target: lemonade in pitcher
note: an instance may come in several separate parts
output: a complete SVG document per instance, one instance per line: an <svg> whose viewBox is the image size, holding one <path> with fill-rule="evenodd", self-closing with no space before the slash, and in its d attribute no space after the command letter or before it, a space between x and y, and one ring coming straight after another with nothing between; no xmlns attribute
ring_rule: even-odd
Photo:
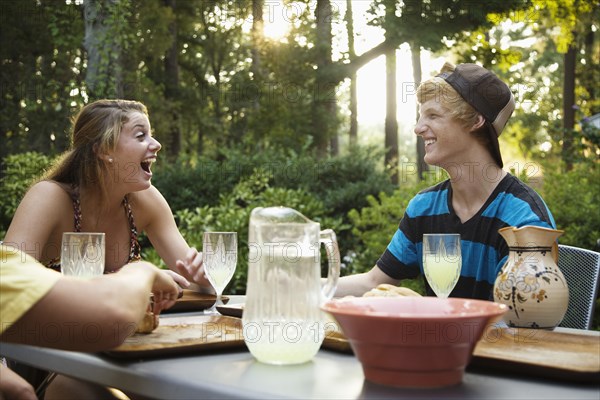
<svg viewBox="0 0 600 400"><path fill-rule="evenodd" d="M325 317L320 308L321 304L332 296L339 276L339 254L333 231L321 231L319 224L309 220L293 209L281 207L253 209L250 221L249 236L248 284L242 321L244 338L246 345L255 358L262 362L272 364L296 364L310 361L318 351L325 336ZM321 242L328 246L329 265L328 284L322 287L321 282L320 247Z"/></svg>

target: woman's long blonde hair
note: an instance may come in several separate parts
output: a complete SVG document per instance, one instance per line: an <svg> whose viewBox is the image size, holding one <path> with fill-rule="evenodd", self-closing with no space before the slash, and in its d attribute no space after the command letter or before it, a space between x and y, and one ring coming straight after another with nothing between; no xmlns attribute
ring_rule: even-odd
<svg viewBox="0 0 600 400"><path fill-rule="evenodd" d="M101 157L111 150L115 149L123 126L129 119L129 113L138 112L148 115L147 109L141 102L125 100L111 100L105 99L93 102L83 107L73 120L71 136L71 147L53 165L49 171L43 176L42 180L52 180L67 185L73 186L94 185L100 192L101 196L105 198L107 191L107 180L108 168L107 161Z"/></svg>

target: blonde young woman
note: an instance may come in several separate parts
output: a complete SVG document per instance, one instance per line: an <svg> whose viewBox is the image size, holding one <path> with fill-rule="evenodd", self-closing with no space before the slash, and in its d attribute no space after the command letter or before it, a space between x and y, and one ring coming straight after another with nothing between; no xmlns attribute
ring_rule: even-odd
<svg viewBox="0 0 600 400"><path fill-rule="evenodd" d="M20 203L5 237L4 244L12 246L33 257L48 267L59 271L62 235L66 231L105 232L105 273L118 272L124 265L140 260L139 234L144 231L159 255L169 268L170 275L180 286L187 287L193 281L201 289L212 290L204 274L201 253L187 244L178 229L167 201L152 184L152 166L162 145L153 137L146 107L139 102L120 100L100 100L84 106L74 120L72 134L72 148L61 157L44 177L30 188ZM105 389L60 376L47 388L46 399L59 398L67 394L81 398L108 396Z"/></svg>
<svg viewBox="0 0 600 400"><path fill-rule="evenodd" d="M145 232L156 251L170 269L184 277L172 275L181 286L188 286L188 279L208 289L210 285L204 276L200 253L188 245L178 230L168 203L158 190L151 184L153 164L162 145L153 137L146 107L139 102L120 100L99 100L83 107L74 120L72 135L72 148L62 156L48 173L28 190L17 210L3 243L16 247L37 259L45 265L59 271L62 234L69 231L102 232L106 233L106 273L117 272L124 264L141 259L138 234Z"/></svg>

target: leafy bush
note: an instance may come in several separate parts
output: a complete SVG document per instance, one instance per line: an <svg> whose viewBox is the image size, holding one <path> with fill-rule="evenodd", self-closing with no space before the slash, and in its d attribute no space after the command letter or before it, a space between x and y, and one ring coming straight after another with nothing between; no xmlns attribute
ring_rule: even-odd
<svg viewBox="0 0 600 400"><path fill-rule="evenodd" d="M194 158L181 158L172 164L161 162L155 168L153 183L161 192L169 202L174 212L187 208L192 209L199 206L217 204L221 195L232 190L235 185L258 169L270 174L270 186L291 189L302 189L315 195L322 201L329 214L344 218L349 210L367 205L366 196L370 194L375 195L381 192L391 192L392 188L390 177L379 165L383 154L371 148L355 148L342 155L319 160L312 152L297 153L291 150L271 146L259 149L248 143L242 142L237 146L223 150L213 158L202 157Z"/></svg>
<svg viewBox="0 0 600 400"><path fill-rule="evenodd" d="M275 172L274 181L276 185L291 188L302 188L313 193L322 200L329 213L335 215L346 215L351 209L358 209L367 205L366 197L370 194L375 195L381 192L390 193L393 188L389 174L380 165L380 161L383 157L382 152L371 148L352 148L349 152L322 160L316 160L311 157L298 157L294 160L290 160Z"/></svg>
<svg viewBox="0 0 600 400"><path fill-rule="evenodd" d="M221 196L232 191L236 184L252 175L254 171L258 169L269 173L271 186L297 188L297 186L289 185L290 165L307 165L314 164L314 160L309 153L301 156L291 150L274 147L269 147L257 149L254 144L244 141L235 146L220 150L210 157L205 156L195 157L181 156L174 163L162 162L156 165L153 183L161 192L169 202L174 212L185 209L192 209L206 205L216 205L220 200Z"/></svg>
<svg viewBox="0 0 600 400"><path fill-rule="evenodd" d="M0 208L0 238L3 238L15 212L22 198L32 183L49 167L54 158L35 152L27 152L25 153L15 154L9 155L2 160L2 172L0 175Z"/></svg>
<svg viewBox="0 0 600 400"><path fill-rule="evenodd" d="M600 238L600 213L598 209L600 202L600 163L582 163L574 165L573 169L567 172L557 171L546 171L544 178L544 185L542 191L543 197L555 218L558 228L566 231L559 239L559 243L598 251L597 243Z"/></svg>
<svg viewBox="0 0 600 400"><path fill-rule="evenodd" d="M177 161L172 163L159 161L154 169L153 184L163 195L168 201L173 211L196 207L202 205L211 205L217 203L221 194L231 190L239 177L222 173L228 169L223 169L220 163L203 157L191 159L191 158L180 157Z"/></svg>

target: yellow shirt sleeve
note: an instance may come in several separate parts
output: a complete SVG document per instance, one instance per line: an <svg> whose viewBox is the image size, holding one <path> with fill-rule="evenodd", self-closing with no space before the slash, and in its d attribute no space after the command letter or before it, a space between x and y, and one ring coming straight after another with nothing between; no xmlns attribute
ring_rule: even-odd
<svg viewBox="0 0 600 400"><path fill-rule="evenodd" d="M61 274L45 267L33 258L15 248L0 244L0 335L22 316L41 299L45 296L61 277Z"/></svg>

